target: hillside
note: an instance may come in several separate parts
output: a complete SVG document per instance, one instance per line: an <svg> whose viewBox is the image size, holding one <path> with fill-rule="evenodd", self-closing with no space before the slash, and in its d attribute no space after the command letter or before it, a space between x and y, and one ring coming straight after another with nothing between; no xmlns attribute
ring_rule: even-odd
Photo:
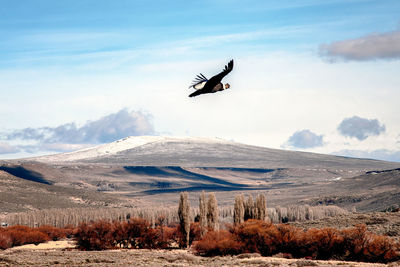
<svg viewBox="0 0 400 267"><path fill-rule="evenodd" d="M30 211L40 209L49 209L56 208L60 209L64 208L81 207L102 207L107 206L111 207L124 205L125 206L133 206L136 204L132 201L127 199L118 198L114 196L102 194L99 192L89 190L77 189L46 184L33 181L29 181L22 179L0 170L0 214L3 213Z"/></svg>
<svg viewBox="0 0 400 267"><path fill-rule="evenodd" d="M214 138L176 137L148 136L140 136L138 137L129 137L107 144L74 152L53 155L34 158L31 160L47 163L90 163L141 166L169 166L192 167L225 167L248 168L286 168L307 167L361 169L369 170L380 169L388 169L399 167L400 163L395 163L366 159L360 159L312 153L282 150L248 145Z"/></svg>
<svg viewBox="0 0 400 267"><path fill-rule="evenodd" d="M379 210L398 202L400 189L395 170L400 167L400 163L343 157L321 154L272 149L248 145L212 138L142 136L125 138L118 141L79 151L26 159L4 161L0 162L0 169L19 179L42 186L63 188L80 192L94 192L118 199L127 197L153 205L157 202L176 206L177 192L190 190L193 202L196 203L200 191L216 191L219 203L223 205L232 205L235 193L265 193L270 205L287 205L299 203L314 204L334 204L349 208L354 207L363 211Z"/></svg>

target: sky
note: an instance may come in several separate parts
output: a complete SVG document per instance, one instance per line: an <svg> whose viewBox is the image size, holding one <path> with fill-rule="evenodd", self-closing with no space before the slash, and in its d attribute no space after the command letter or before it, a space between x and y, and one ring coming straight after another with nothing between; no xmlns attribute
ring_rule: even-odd
<svg viewBox="0 0 400 267"><path fill-rule="evenodd" d="M127 136L157 135L216 137L242 143L273 148L387 160L400 162L400 114L399 110L400 88L400 0L297 0L261 1L217 0L207 1L77 0L61 1L45 0L25 1L1 0L0 12L0 159L10 159L71 151L114 141ZM209 78L220 72L230 59L234 59L234 70L222 80L232 85L229 89L221 92L188 98L193 89L187 89L195 76L201 72Z"/></svg>

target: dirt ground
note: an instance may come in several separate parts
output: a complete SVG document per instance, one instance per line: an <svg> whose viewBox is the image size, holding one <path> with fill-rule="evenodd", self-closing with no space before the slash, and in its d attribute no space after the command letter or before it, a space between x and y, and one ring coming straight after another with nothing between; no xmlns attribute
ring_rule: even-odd
<svg viewBox="0 0 400 267"><path fill-rule="evenodd" d="M351 262L329 261L313 261L302 259L287 259L275 257L262 257L258 254L243 254L236 256L214 257L210 258L195 256L190 251L182 250L124 250L94 251L90 252L80 251L73 249L50 248L42 249L29 249L25 247L5 250L0 252L0 266L99 266L291 266L295 267L312 266L386 266L383 264L378 264ZM391 266L400 266L393 262Z"/></svg>

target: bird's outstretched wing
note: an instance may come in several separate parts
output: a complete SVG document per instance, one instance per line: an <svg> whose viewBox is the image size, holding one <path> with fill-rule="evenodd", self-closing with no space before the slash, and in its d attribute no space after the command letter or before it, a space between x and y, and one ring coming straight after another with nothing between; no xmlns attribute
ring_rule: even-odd
<svg viewBox="0 0 400 267"><path fill-rule="evenodd" d="M212 77L210 80L212 79L217 81L219 82L228 74L232 71L234 65L234 61L232 60L231 59L227 65L226 64L224 70L220 73Z"/></svg>
<svg viewBox="0 0 400 267"><path fill-rule="evenodd" d="M200 74L196 76L194 80L193 79L191 86L190 84L189 88L193 87L194 89L198 90L202 89L208 80L201 72Z"/></svg>

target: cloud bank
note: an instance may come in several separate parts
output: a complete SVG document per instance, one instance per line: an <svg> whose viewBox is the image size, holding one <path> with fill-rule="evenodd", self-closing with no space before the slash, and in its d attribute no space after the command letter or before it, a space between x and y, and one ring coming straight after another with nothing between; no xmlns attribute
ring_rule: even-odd
<svg viewBox="0 0 400 267"><path fill-rule="evenodd" d="M290 136L288 140L283 147L287 146L297 148L310 148L319 147L324 145L323 136L324 135L318 135L314 133L307 129L299 131L297 131L291 136Z"/></svg>
<svg viewBox="0 0 400 267"><path fill-rule="evenodd" d="M400 30L382 33L375 33L359 38L334 42L320 45L319 49L320 55L333 62L337 60L344 60L363 61L381 59L400 59Z"/></svg>
<svg viewBox="0 0 400 267"><path fill-rule="evenodd" d="M74 123L69 123L54 127L25 128L13 131L9 133L0 133L1 138L8 141L21 140L23 141L36 142L32 145L27 145L11 146L6 143L0 143L0 154L11 153L22 151L33 153L40 151L57 151L61 152L79 149L95 144L108 143L128 136L151 135L155 133L151 120L151 115L138 111L129 111L125 108L116 113L110 114L97 120L86 122L83 126L79 127Z"/></svg>
<svg viewBox="0 0 400 267"><path fill-rule="evenodd" d="M386 128L385 125L381 124L377 119L367 119L356 116L350 118L346 118L341 122L337 128L340 134L346 137L354 137L361 141L366 139L371 136L377 136L385 132Z"/></svg>

